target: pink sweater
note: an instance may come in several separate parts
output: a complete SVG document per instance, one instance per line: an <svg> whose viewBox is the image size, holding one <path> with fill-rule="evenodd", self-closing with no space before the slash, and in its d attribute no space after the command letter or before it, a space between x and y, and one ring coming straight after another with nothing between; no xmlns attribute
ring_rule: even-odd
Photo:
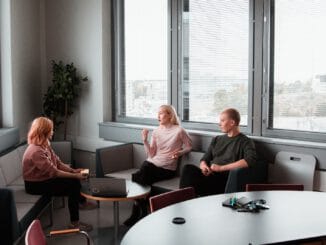
<svg viewBox="0 0 326 245"><path fill-rule="evenodd" d="M192 147L192 143L190 137L183 128L177 125L172 126L168 128L159 127L153 131L150 145L146 142L144 142L144 146L148 157L147 161L151 162L157 166L174 171L177 167L177 163L178 159L173 159L172 154L177 151L182 151L182 155L186 153L191 151Z"/></svg>
<svg viewBox="0 0 326 245"><path fill-rule="evenodd" d="M41 146L30 144L27 148L24 154L22 162L23 166L23 177L25 181L42 181L50 179L57 177L57 169L67 172L74 172L74 170L65 164L61 162L59 158L49 146L49 148L45 148Z"/></svg>

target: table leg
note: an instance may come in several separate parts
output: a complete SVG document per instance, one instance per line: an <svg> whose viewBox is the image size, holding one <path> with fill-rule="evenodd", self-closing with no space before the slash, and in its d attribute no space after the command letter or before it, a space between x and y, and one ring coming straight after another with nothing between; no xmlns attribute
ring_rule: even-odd
<svg viewBox="0 0 326 245"><path fill-rule="evenodd" d="M114 218L114 242L115 244L119 244L118 236L119 234L119 202L117 201L113 201Z"/></svg>

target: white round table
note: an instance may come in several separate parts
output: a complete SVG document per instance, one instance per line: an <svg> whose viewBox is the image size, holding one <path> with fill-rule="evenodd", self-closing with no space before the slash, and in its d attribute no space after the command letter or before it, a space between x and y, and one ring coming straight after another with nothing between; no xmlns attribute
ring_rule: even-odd
<svg viewBox="0 0 326 245"><path fill-rule="evenodd" d="M261 192L244 192L238 193L217 195L193 199L161 209L147 216L134 225L125 235L121 243L123 245L178 245L183 244L192 245L228 244L226 245L247 244L260 244L275 243L321 237L326 235L326 193L302 191L263 191ZM262 210L258 213L250 213L238 212L227 207L222 207L222 202L233 196L239 198L246 195L250 200L259 199L266 199L266 204L270 206L269 210ZM174 217L182 217L186 220L185 224L178 225L171 222Z"/></svg>

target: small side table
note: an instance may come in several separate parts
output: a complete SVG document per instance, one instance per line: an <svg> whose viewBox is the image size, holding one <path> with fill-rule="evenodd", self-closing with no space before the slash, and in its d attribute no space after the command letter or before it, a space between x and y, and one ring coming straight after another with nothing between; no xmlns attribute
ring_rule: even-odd
<svg viewBox="0 0 326 245"><path fill-rule="evenodd" d="M85 181L82 185L81 194L83 196L88 199L98 201L111 201L113 202L113 206L114 230L114 238L115 244L118 244L119 224L119 202L122 201L128 201L145 198L150 192L151 188L150 186L143 186L130 180L126 180L126 185L128 193L126 197L101 197L93 196L90 191L89 188L88 182Z"/></svg>

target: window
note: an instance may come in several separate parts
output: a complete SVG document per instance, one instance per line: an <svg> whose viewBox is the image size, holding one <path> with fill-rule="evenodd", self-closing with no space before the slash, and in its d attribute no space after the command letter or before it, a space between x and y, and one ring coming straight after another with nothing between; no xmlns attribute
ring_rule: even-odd
<svg viewBox="0 0 326 245"><path fill-rule="evenodd" d="M323 60L326 55L326 34L324 30L326 25L326 1L320 0L232 0L112 0L114 5L113 9L114 33L114 66L116 121L149 123L156 125L156 113L159 106L166 103L174 105L185 127L191 129L216 130L217 117L219 112L228 107L234 107L240 110L242 131L257 136L268 136L319 141L326 139L326 75L326 66Z"/></svg>
<svg viewBox="0 0 326 245"><path fill-rule="evenodd" d="M116 42L122 43L119 55L120 61L118 91L120 98L118 105L119 118L151 118L156 117L158 107L162 104L168 103L168 60L168 21L167 0L124 0L124 4L118 0L122 12L123 20L120 24L121 39Z"/></svg>
<svg viewBox="0 0 326 245"><path fill-rule="evenodd" d="M248 112L249 54L249 0L227 1L229 0L219 1L185 0L182 17L183 37L182 43L183 69L182 85L183 95L183 120L192 122L217 123L217 114L227 107L233 107L239 109L241 116L241 125L247 125Z"/></svg>
<svg viewBox="0 0 326 245"><path fill-rule="evenodd" d="M118 90L116 102L117 121L133 121L155 118L158 107L162 104L171 103L177 108L183 122L213 124L216 130L217 114L228 106L238 108L242 116L241 125L248 125L249 75L249 0L225 1L182 0L178 1L158 0L125 0L123 1L114 1L121 16L116 16L118 35L121 39L116 40L117 56L115 61L118 65L116 69L116 86Z"/></svg>
<svg viewBox="0 0 326 245"><path fill-rule="evenodd" d="M325 31L326 21L326 1L322 0L276 0L274 6L274 54L272 62L274 68L273 73L273 86L270 104L270 128L277 129L302 131L311 132L326 132L326 67L324 59L326 56L326 35Z"/></svg>

